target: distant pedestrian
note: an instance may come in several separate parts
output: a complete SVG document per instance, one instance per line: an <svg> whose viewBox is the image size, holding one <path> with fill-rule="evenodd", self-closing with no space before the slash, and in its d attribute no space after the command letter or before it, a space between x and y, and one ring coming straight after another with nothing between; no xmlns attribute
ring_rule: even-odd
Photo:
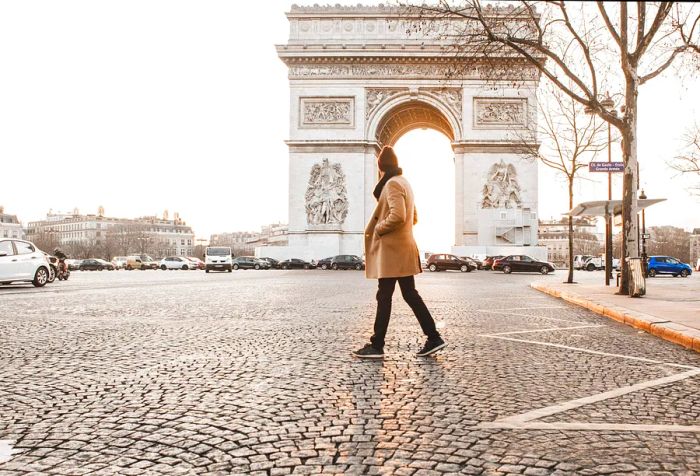
<svg viewBox="0 0 700 476"><path fill-rule="evenodd" d="M447 346L438 332L434 321L428 309L415 288L414 276L422 272L418 249L413 236L413 226L417 221L413 192L409 183L402 175L402 170L398 165L398 159L392 147L385 145L378 157L378 166L382 175L374 190L374 195L378 202L365 230L366 278L371 279L378 279L377 308L373 334L369 344L354 352L355 356L362 358L383 358L386 333L390 319L393 293L398 282L404 299L411 308L419 322L423 332L428 337L424 347L418 352L417 356L427 356Z"/></svg>

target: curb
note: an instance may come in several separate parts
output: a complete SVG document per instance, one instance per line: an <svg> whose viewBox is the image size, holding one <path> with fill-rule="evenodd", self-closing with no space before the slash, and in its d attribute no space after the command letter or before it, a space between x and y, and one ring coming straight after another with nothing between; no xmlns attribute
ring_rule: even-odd
<svg viewBox="0 0 700 476"><path fill-rule="evenodd" d="M687 348L700 352L700 331L696 329L679 324L647 314L630 310L619 306L607 305L584 298L578 295L555 289L539 283L531 283L531 288L587 309L602 316L612 319Z"/></svg>

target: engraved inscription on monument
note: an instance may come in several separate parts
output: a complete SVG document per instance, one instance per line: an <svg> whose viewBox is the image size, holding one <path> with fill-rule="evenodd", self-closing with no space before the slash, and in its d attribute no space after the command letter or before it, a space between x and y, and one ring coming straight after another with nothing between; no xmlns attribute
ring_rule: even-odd
<svg viewBox="0 0 700 476"><path fill-rule="evenodd" d="M520 208L521 204L520 188L517 177L517 172L513 164L506 164L502 159L500 162L493 165L489 170L486 182L482 190L482 208Z"/></svg>
<svg viewBox="0 0 700 476"><path fill-rule="evenodd" d="M525 126L527 123L527 116L526 112L527 100L523 98L474 98L474 126L483 128L517 126Z"/></svg>
<svg viewBox="0 0 700 476"><path fill-rule="evenodd" d="M330 225L338 225L343 224L348 212L348 205L345 176L339 163L330 164L328 158L323 158L322 163L313 165L310 176L305 198L306 204L307 223L312 228L322 229Z"/></svg>
<svg viewBox="0 0 700 476"><path fill-rule="evenodd" d="M334 98L302 97L300 100L300 127L354 127L354 98L350 97L340 98Z"/></svg>

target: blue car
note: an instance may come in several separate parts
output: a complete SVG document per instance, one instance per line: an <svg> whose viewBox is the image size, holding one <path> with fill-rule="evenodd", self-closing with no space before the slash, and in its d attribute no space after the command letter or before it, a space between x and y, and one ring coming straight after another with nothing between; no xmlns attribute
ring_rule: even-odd
<svg viewBox="0 0 700 476"><path fill-rule="evenodd" d="M654 277L658 274L670 274L675 277L677 276L686 277L692 273L692 269L688 264L680 262L678 259L666 256L650 256L647 267L647 273L649 277Z"/></svg>

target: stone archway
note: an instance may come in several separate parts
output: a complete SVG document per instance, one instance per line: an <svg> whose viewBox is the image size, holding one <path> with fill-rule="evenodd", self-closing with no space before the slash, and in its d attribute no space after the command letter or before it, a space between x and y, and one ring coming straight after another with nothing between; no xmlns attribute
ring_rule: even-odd
<svg viewBox="0 0 700 476"><path fill-rule="evenodd" d="M290 35L288 43L277 47L278 54L288 67L290 90L290 122L289 245L276 254L317 259L336 254L362 254L364 226L376 203L371 194L377 175L375 156L383 144L391 144L412 128L427 127L440 131L450 139L455 156L455 252L462 254L512 253L537 243L537 166L521 161L515 144L508 138L508 130L525 127L532 114L539 73L525 62L505 57L498 66L498 79L493 79L494 59L462 65L438 41L406 34L417 20L392 7L293 6L289 13Z"/></svg>

